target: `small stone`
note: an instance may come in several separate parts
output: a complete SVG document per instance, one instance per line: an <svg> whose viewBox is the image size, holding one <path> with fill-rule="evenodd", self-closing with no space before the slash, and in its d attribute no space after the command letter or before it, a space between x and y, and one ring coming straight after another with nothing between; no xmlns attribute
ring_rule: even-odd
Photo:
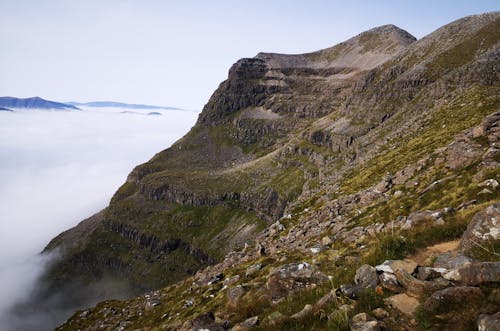
<svg viewBox="0 0 500 331"><path fill-rule="evenodd" d="M258 316L254 316L247 319L243 322L242 321L241 326L249 328L253 327L257 325L259 321L259 317Z"/></svg>
<svg viewBox="0 0 500 331"><path fill-rule="evenodd" d="M377 319L383 319L389 316L389 313L385 310L382 308L377 308L373 310L372 313Z"/></svg>
<svg viewBox="0 0 500 331"><path fill-rule="evenodd" d="M477 321L478 330L481 331L500 331L500 312L497 312L497 313L490 315L483 314L479 316L478 320Z"/></svg>
<svg viewBox="0 0 500 331"><path fill-rule="evenodd" d="M227 294L228 302L229 306L233 307L237 307L242 297L245 295L246 291L241 285L239 285L232 288L228 289Z"/></svg>
<svg viewBox="0 0 500 331"><path fill-rule="evenodd" d="M486 188L485 188L479 192L478 191L478 195L486 195L494 193L490 190Z"/></svg>
<svg viewBox="0 0 500 331"><path fill-rule="evenodd" d="M249 266L246 271L245 275L248 277L249 276L251 276L257 273L262 267L262 265L260 264L255 264L250 266Z"/></svg>
<svg viewBox="0 0 500 331"><path fill-rule="evenodd" d="M236 275L229 278L226 278L223 283L223 286L229 286L234 284L240 280L240 276L238 275Z"/></svg>
<svg viewBox="0 0 500 331"><path fill-rule="evenodd" d="M378 323L374 318L369 315L365 313L359 313L352 317L351 322L351 331L376 331L380 330Z"/></svg>
<svg viewBox="0 0 500 331"><path fill-rule="evenodd" d="M398 190L394 192L393 196L396 198L397 198L403 195L403 192L400 190Z"/></svg>
<svg viewBox="0 0 500 331"><path fill-rule="evenodd" d="M489 187L493 189L496 189L499 185L498 181L497 181L494 179L486 179L486 180L478 184L478 187Z"/></svg>
<svg viewBox="0 0 500 331"><path fill-rule="evenodd" d="M484 135L485 133L484 127L481 125L477 126L472 129L472 137L474 138L478 138Z"/></svg>
<svg viewBox="0 0 500 331"><path fill-rule="evenodd" d="M372 317L365 313L358 313L352 317L352 323L359 323L371 321L375 320Z"/></svg>
<svg viewBox="0 0 500 331"><path fill-rule="evenodd" d="M342 284L339 289L340 293L341 293L346 297L350 298L351 299L357 299L364 288L359 285L354 285L346 284Z"/></svg>
<svg viewBox="0 0 500 331"><path fill-rule="evenodd" d="M313 246L315 247L311 247L310 250L312 254L316 254L320 253L322 249L321 248L320 246Z"/></svg>
<svg viewBox="0 0 500 331"><path fill-rule="evenodd" d="M332 244L333 242L329 236L326 236L322 238L322 243L324 246L328 246Z"/></svg>

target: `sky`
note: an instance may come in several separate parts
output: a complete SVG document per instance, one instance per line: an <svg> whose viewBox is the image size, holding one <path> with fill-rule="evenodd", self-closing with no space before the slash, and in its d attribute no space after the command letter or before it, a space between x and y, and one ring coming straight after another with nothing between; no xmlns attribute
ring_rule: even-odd
<svg viewBox="0 0 500 331"><path fill-rule="evenodd" d="M499 0L420 0L416 1L382 0L317 1L307 0L175 1L143 0L0 0L0 96L30 97L39 96L58 101L88 101L105 100L173 106L200 110L219 83L226 78L229 67L240 58L254 56L261 51L287 53L303 53L332 46L370 28L392 23L420 38L441 26L461 17L500 9Z"/></svg>

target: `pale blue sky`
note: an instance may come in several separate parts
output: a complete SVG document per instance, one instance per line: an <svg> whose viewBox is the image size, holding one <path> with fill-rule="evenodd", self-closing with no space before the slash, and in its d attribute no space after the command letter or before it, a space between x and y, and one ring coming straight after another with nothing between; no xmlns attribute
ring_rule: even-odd
<svg viewBox="0 0 500 331"><path fill-rule="evenodd" d="M441 26L461 17L500 9L500 0L432 0L404 1L400 0L288 1L240 1L80 0L0 0L0 95L26 97L35 95L59 101L79 101L108 100L176 106L200 110L220 81L225 80L229 66L241 57L251 57L261 51L291 53L308 52L331 46L375 26L392 23L420 38Z"/></svg>

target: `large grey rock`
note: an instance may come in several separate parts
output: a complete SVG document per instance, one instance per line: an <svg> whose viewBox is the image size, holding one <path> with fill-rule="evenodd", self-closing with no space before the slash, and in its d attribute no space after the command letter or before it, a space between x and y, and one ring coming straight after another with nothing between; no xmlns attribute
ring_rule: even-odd
<svg viewBox="0 0 500 331"><path fill-rule="evenodd" d="M451 270L443 276L445 279L469 285L479 285L489 283L493 283L500 282L500 262L476 262Z"/></svg>
<svg viewBox="0 0 500 331"><path fill-rule="evenodd" d="M457 254L456 252L445 252L447 253L442 253L436 256L436 258L433 264L434 268L438 268L453 269L462 266L475 262L475 259L461 254Z"/></svg>
<svg viewBox="0 0 500 331"><path fill-rule="evenodd" d="M404 292L405 290L398 281L396 276L394 274L386 272L383 272L379 277L380 284L385 288L386 288L393 292L400 293Z"/></svg>
<svg viewBox="0 0 500 331"><path fill-rule="evenodd" d="M440 290L451 285L449 281L442 278L438 278L431 281L422 281L414 277L408 273L403 270L396 270L395 275L398 281L405 289L405 291L408 295L416 297L422 297L429 293Z"/></svg>
<svg viewBox="0 0 500 331"><path fill-rule="evenodd" d="M329 281L328 277L313 266L304 262L302 263L293 263L281 266L273 271L266 282L266 287L270 293L270 294L273 299L277 299L288 296L290 294L306 288L313 288Z"/></svg>
<svg viewBox="0 0 500 331"><path fill-rule="evenodd" d="M360 295L363 289L363 287L359 285L343 284L339 287L339 292L346 297L350 298L351 299L357 299Z"/></svg>
<svg viewBox="0 0 500 331"><path fill-rule="evenodd" d="M500 240L500 203L498 203L488 207L474 215L462 237L460 244L461 249L467 254L472 254L475 249L481 249L488 248L493 243L498 243Z"/></svg>
<svg viewBox="0 0 500 331"><path fill-rule="evenodd" d="M500 331L500 312L497 312L497 313L490 315L483 314L479 316L478 320L477 321L478 331Z"/></svg>
<svg viewBox="0 0 500 331"><path fill-rule="evenodd" d="M369 265L366 265L366 264L357 269L354 280L354 282L359 285L366 288L375 288L377 285L378 280L378 276L375 268Z"/></svg>
<svg viewBox="0 0 500 331"><path fill-rule="evenodd" d="M448 270L449 269L441 268L434 268L419 266L416 273L416 278L423 281L435 279L439 277L442 277Z"/></svg>
<svg viewBox="0 0 500 331"><path fill-rule="evenodd" d="M438 313L444 311L457 310L461 310L469 306L475 305L483 300L484 296L480 288L468 286L455 286L434 292L425 302L423 306L425 310L434 313Z"/></svg>
<svg viewBox="0 0 500 331"><path fill-rule="evenodd" d="M380 272L384 272L393 273L396 271L394 270L400 269L405 271L410 274L412 274L417 266L418 264L414 261L410 259L405 259L403 260L387 260L385 261L381 264L376 266L375 269Z"/></svg>

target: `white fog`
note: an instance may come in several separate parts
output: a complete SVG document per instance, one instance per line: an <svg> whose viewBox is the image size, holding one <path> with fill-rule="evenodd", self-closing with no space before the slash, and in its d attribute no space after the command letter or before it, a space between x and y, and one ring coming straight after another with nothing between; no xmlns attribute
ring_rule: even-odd
<svg viewBox="0 0 500 331"><path fill-rule="evenodd" d="M29 292L43 265L38 254L53 237L106 206L115 191L125 180L128 173L137 165L148 160L156 153L166 148L187 132L196 120L197 112L191 111L161 110L162 116L131 113L121 113L124 109L105 108L96 110L89 108L81 111L58 111L24 110L12 112L0 112L0 216L0 305L0 325L13 329L12 318L8 313L9 307Z"/></svg>

